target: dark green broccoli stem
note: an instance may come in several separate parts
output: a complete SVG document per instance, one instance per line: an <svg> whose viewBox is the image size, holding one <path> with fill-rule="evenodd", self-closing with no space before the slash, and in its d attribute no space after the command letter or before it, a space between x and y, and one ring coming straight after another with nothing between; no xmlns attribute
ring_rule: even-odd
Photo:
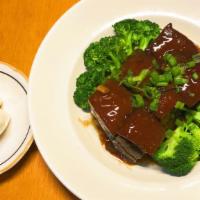
<svg viewBox="0 0 200 200"><path fill-rule="evenodd" d="M151 37L143 37L140 42L139 45L139 47L138 48L144 51L147 47L153 38Z"/></svg>
<svg viewBox="0 0 200 200"><path fill-rule="evenodd" d="M117 80L119 79L120 72L121 64L118 58L111 53L109 53L109 55L111 58L114 64L114 66L112 67L110 67L110 73L111 73L109 78Z"/></svg>
<svg viewBox="0 0 200 200"><path fill-rule="evenodd" d="M126 49L127 56L130 56L133 52L132 36L132 34L134 33L130 32L127 37L126 40L127 51Z"/></svg>

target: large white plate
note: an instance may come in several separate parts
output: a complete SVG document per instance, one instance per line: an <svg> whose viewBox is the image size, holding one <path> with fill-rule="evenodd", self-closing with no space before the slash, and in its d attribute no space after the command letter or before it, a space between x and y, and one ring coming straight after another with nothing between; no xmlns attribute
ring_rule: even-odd
<svg viewBox="0 0 200 200"><path fill-rule="evenodd" d="M133 17L147 19L157 22L162 26L172 21L174 26L191 38L198 44L200 44L200 39L199 35L200 31L200 13L197 8L200 6L200 2L195 0L161 0L125 0L121 1L115 0L85 0L76 5L59 20L47 35L36 56L32 69L30 79L29 102L30 116L36 142L44 158L48 165L61 182L73 192L82 199L100 200L123 199L127 200L132 199L139 200L148 199L191 199L196 200L200 198L200 164L198 164L190 174L184 177L173 177L164 173L156 166L145 167L139 166L129 166L123 163L105 151L100 142L97 134L93 126L85 127L78 120L89 117L74 105L73 98L73 92L75 88L75 79L84 69L82 55L84 50L90 42L102 36L112 32L110 27L115 22L124 18Z"/></svg>

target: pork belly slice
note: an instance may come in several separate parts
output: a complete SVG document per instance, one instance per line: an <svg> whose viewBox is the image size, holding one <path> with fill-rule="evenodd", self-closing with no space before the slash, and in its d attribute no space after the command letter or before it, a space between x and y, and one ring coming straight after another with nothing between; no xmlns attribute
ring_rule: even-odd
<svg viewBox="0 0 200 200"><path fill-rule="evenodd" d="M122 86L119 85L119 83L113 80L108 80L104 85L105 88L107 88L107 92L102 92L98 90L89 98L89 102L93 113L97 113L94 115L98 116L98 120L103 127L106 132L110 132L113 136L114 135L119 126L122 124L126 117L126 115L132 112L131 94L127 89Z"/></svg>
<svg viewBox="0 0 200 200"><path fill-rule="evenodd" d="M122 156L123 156L129 161L135 163L143 157L144 153L135 145L124 138L118 135L117 135L113 141L112 139L112 142L116 150L122 154Z"/></svg>
<svg viewBox="0 0 200 200"><path fill-rule="evenodd" d="M165 131L161 124L152 114L147 111L143 109L139 109L130 114L123 126L117 132L118 134L126 139L127 139L134 144L141 150L145 153L150 154L148 155L152 156L158 148L162 142L165 136Z"/></svg>
<svg viewBox="0 0 200 200"><path fill-rule="evenodd" d="M143 153L136 147L132 144L126 140L117 135L116 132L119 128L125 122L126 116L132 112L131 95L124 87L120 86L118 82L112 80L108 80L103 86L108 89L102 92L98 90L89 98L89 102L91 107L91 111L94 116L97 120L104 131L106 135L113 144L116 150L117 150L126 158L132 162L135 162L143 156Z"/></svg>
<svg viewBox="0 0 200 200"><path fill-rule="evenodd" d="M126 76L126 75L130 70L135 76L139 74L144 69L151 69L153 67L152 64L152 60L154 59L152 55L148 53L141 50L136 50L132 55L128 57L126 61L123 63L122 68L121 75L122 77Z"/></svg>
<svg viewBox="0 0 200 200"><path fill-rule="evenodd" d="M151 52L153 54L160 64L163 64L163 55L166 53L170 53L174 55L178 60L178 62L185 62L191 59L192 55L198 53L198 49L196 45L189 39L184 35L173 28L171 23L164 28L156 40L153 41L149 46L147 51Z"/></svg>
<svg viewBox="0 0 200 200"><path fill-rule="evenodd" d="M162 119L168 115L174 108L176 104L177 101L180 100L180 96L179 93L176 92L176 90L173 85L169 85L165 90L166 91L162 91L161 94L159 102L159 105L157 111L154 113L155 115L158 119Z"/></svg>

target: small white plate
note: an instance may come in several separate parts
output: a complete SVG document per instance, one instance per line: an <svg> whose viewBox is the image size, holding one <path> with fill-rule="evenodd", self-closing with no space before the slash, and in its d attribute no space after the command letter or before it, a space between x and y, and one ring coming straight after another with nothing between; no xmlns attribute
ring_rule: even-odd
<svg viewBox="0 0 200 200"><path fill-rule="evenodd" d="M27 99L27 79L20 73L17 70L5 63L0 62L0 98L3 102L3 109L7 112L10 117L10 121L8 127L4 133L0 137L0 175L15 165L23 156L27 151L32 143L33 139L29 121Z"/></svg>
<svg viewBox="0 0 200 200"><path fill-rule="evenodd" d="M200 162L187 176L181 177L173 177L163 172L155 165L147 167L139 166L128 166L106 151L102 146L99 140L96 130L91 126L85 127L80 123L79 118L83 119L89 116L83 112L73 103L73 93L75 89L75 81L79 74L84 71L84 66L82 57L85 49L91 42L104 35L112 33L111 25L124 18L129 18L148 19L159 23L162 27L172 21L175 28L179 30L185 34L198 44L200 44L200 13L198 9L200 6L200 1L194 0L122 0L82 0L59 20L47 35L36 56L33 65L30 78L30 88L29 105L31 121L36 142L45 160L53 172L64 185L82 199L93 200L144 200L149 199L160 200L179 199L186 200L190 199L195 200L200 200Z"/></svg>

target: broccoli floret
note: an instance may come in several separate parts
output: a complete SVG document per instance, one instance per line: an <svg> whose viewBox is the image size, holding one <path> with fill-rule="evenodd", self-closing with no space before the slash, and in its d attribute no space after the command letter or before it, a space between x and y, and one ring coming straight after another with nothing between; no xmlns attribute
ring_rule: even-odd
<svg viewBox="0 0 200 200"><path fill-rule="evenodd" d="M136 28L136 24L139 22L137 20L133 19L127 19L120 21L114 24L113 27L116 34L120 36L124 36L127 37L130 33L132 36L132 33L134 29L135 26Z"/></svg>
<svg viewBox="0 0 200 200"><path fill-rule="evenodd" d="M159 149L156 152L153 157L155 161L163 167L165 171L173 175L180 176L186 175L189 171L190 172L198 160L200 155L200 113L197 106L196 110L194 109L189 109L185 107L179 103L175 107L185 113L185 120L180 123L177 123L177 127L178 126L174 132L169 134L169 135L161 145Z"/></svg>
<svg viewBox="0 0 200 200"><path fill-rule="evenodd" d="M108 76L112 77L110 78L118 79L118 76L120 72L120 68L122 63L127 57L127 50L123 40L119 37L115 36L110 36L112 37L105 37L100 40L100 41L92 43L90 45L86 50L84 54L84 63L86 67L87 70L95 70L93 69L100 71L105 70Z"/></svg>
<svg viewBox="0 0 200 200"><path fill-rule="evenodd" d="M196 160L194 161L187 162L183 164L173 168L167 168L166 172L168 172L170 174L177 176L183 176L188 174L192 169L195 165L196 164Z"/></svg>
<svg viewBox="0 0 200 200"><path fill-rule="evenodd" d="M191 136L192 136L193 140L194 147L195 149L198 153L200 156L200 129L198 125L193 122L192 123L191 121L187 127L187 131L190 132ZM196 119L194 118L193 118L194 120Z"/></svg>
<svg viewBox="0 0 200 200"><path fill-rule="evenodd" d="M131 41L132 45L134 48L138 48L142 50L146 49L149 43L156 38L157 38L160 33L160 27L158 26L159 25L148 20L139 21L134 19L125 19L113 25L116 35L125 38L125 41Z"/></svg>
<svg viewBox="0 0 200 200"><path fill-rule="evenodd" d="M198 160L199 156L199 152L198 150L200 146L200 135L199 133L200 129L193 128L191 123L187 124L187 123L177 128L172 135L163 142L160 147L156 152L153 157L154 160L163 167L165 171L173 175L180 176L186 175L186 174L190 172Z"/></svg>
<svg viewBox="0 0 200 200"><path fill-rule="evenodd" d="M87 112L90 110L90 106L89 105L88 100L90 96L95 90L96 87L101 84L105 81L105 74L103 71L99 71L101 72L90 70L92 71L87 71L83 73L77 78L76 85L76 89L73 97L76 104L85 111Z"/></svg>

